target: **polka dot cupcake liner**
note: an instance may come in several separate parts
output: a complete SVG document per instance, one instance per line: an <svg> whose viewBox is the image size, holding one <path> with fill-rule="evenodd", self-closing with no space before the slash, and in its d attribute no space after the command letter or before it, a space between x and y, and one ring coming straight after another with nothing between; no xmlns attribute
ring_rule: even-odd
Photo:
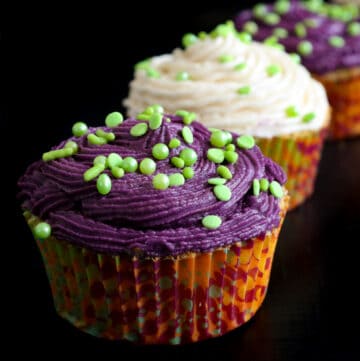
<svg viewBox="0 0 360 361"><path fill-rule="evenodd" d="M125 340L140 344L178 344L189 343L220 336L240 326L252 318L264 300L268 286L275 248L282 223L287 209L288 197L282 199L281 216L281 224L263 237L258 237L245 242L239 242L225 248L220 248L210 252L185 254L177 257L155 258L140 258L126 254L112 255L99 253L51 237L43 241L37 240L43 259L49 280L56 309L59 315L81 330L95 336L116 340ZM28 214L27 221L31 228L39 222L37 218Z"/></svg>
<svg viewBox="0 0 360 361"><path fill-rule="evenodd" d="M285 186L289 193L290 199L289 210L293 209L302 204L308 198L313 194L318 167L322 152L324 141L327 135L327 129L325 128L319 131L308 131L287 136L277 136L270 138L260 138L256 139L256 143L261 149L265 156L269 157L279 164L287 174L287 182Z"/></svg>
<svg viewBox="0 0 360 361"><path fill-rule="evenodd" d="M360 67L349 69L344 69L332 72L322 76L314 75L314 77L322 83L326 89L329 100L332 107L332 116L330 126L329 137L333 139L342 139L360 136Z"/></svg>

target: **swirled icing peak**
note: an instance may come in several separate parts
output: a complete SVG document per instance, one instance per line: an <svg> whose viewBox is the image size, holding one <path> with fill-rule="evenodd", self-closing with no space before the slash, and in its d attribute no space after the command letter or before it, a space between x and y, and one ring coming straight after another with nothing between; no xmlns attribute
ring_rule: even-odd
<svg viewBox="0 0 360 361"><path fill-rule="evenodd" d="M240 12L235 19L236 29L249 31L256 40L261 41L271 38L276 38L285 48L289 52L297 52L301 57L302 62L312 73L321 74L342 68L348 68L360 65L360 9L358 5L348 5L328 4L320 0L302 1L294 0L290 1L284 0L279 0L272 4L257 4L253 9Z"/></svg>
<svg viewBox="0 0 360 361"><path fill-rule="evenodd" d="M247 33L238 33L234 28L232 23L221 24L210 34L200 33L197 37L193 34L186 34L183 39L184 49L175 49L173 53L154 57L135 66L135 77L130 86L129 98L124 101L130 116L134 116L143 108L153 103L161 103L169 113L182 108L188 109L198 114L200 120L210 127L218 127L265 138L307 130L318 130L326 125L329 106L324 89L321 84L314 80L303 66L298 65L291 56L281 50L277 42L260 43L251 41L251 36Z"/></svg>
<svg viewBox="0 0 360 361"><path fill-rule="evenodd" d="M131 118L108 127L89 128L83 124L73 128L74 136L44 154L43 159L31 165L19 182L20 191L19 195L23 209L29 211L45 222L34 234L49 235L49 226L44 232L44 225L51 225L51 234L58 239L85 246L99 251L112 253L123 252L148 256L176 255L192 251L206 251L264 234L279 224L279 203L286 178L280 167L261 153L251 137L218 130L209 130L194 120L195 114L182 110L176 115L166 115L161 106L154 106L137 115L137 119Z"/></svg>

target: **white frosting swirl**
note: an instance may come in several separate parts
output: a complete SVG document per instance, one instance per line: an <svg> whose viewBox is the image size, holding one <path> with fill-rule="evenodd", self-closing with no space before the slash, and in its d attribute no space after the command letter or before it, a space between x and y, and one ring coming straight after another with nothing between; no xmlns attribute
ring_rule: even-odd
<svg viewBox="0 0 360 361"><path fill-rule="evenodd" d="M197 113L199 120L209 127L221 128L265 138L307 130L317 130L323 127L327 122L329 106L325 91L321 84L314 80L305 68L294 63L290 56L282 51L256 42L245 44L232 35L224 37L208 38L198 41L184 50L175 48L174 53L155 57L150 60L150 66L160 73L160 78L149 78L144 70L136 70L135 78L130 84L130 94L124 103L128 110L129 116L134 116L152 104L160 104L170 113L183 109ZM299 111L299 116L287 117L285 109L294 105ZM269 76L266 69L271 65L277 65L282 70L273 76ZM176 75L185 70L190 76L190 80L176 81ZM315 112L315 118L307 123L302 121L304 114ZM250 85L250 93L241 95L236 90ZM232 61L221 63L219 57L230 54ZM235 65L245 63L245 68L241 70L234 70Z"/></svg>

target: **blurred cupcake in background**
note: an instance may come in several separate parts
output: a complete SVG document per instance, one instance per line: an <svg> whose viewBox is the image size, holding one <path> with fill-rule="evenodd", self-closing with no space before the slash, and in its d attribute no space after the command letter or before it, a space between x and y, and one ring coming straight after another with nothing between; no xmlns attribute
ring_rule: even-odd
<svg viewBox="0 0 360 361"><path fill-rule="evenodd" d="M252 41L248 33L237 33L232 22L219 25L211 34L186 34L183 39L184 49L175 49L173 53L154 57L135 65L135 76L130 85L129 97L124 102L131 117L142 119L147 116L140 113L141 109L153 103L161 103L168 112L175 112L186 119L197 118L215 131L218 128L253 135L264 153L280 164L288 175L287 188L291 196L290 208L294 208L312 194L322 148L328 125L330 110L325 91L322 85L311 77L308 71L302 66L297 64L297 59L285 53L279 44L267 45Z"/></svg>
<svg viewBox="0 0 360 361"><path fill-rule="evenodd" d="M332 107L332 118L330 126L330 136L335 139L360 136L360 30L359 5L355 5L355 1L348 1L346 5L331 4L325 3L320 0L302 1L295 1L279 0L272 4L257 4L253 9L240 12L235 19L235 26L240 31L247 31L257 40L270 43L277 41L282 44L289 53L295 52L299 54L304 65L315 77L324 84Z"/></svg>

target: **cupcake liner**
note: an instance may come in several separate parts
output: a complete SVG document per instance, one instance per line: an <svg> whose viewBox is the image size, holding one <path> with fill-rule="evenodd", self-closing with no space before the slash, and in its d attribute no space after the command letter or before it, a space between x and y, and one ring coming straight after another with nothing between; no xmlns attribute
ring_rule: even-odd
<svg viewBox="0 0 360 361"><path fill-rule="evenodd" d="M332 107L332 115L329 136L333 139L341 139L360 136L360 67L355 68L338 70L321 76L319 75L314 75L314 77L322 83L326 89L329 100Z"/></svg>
<svg viewBox="0 0 360 361"><path fill-rule="evenodd" d="M141 258L124 254L114 255L98 253L51 237L45 240L36 240L41 252L51 287L55 306L58 314L78 328L92 335L115 340L125 340L142 344L178 344L194 342L222 335L248 321L256 312L264 300L269 280L273 257L278 236L286 211L288 200L287 195L282 201L280 225L264 236L255 238L245 242L238 242L230 246L203 253L189 253L176 257L154 258ZM26 217L29 225L32 228L41 220L27 213Z"/></svg>
<svg viewBox="0 0 360 361"><path fill-rule="evenodd" d="M285 184L290 196L289 210L293 209L303 203L306 199L312 195L316 178L318 166L321 156L324 140L328 130L324 128L319 131L308 131L296 134L285 136L277 136L270 138L257 138L256 143L261 149L265 156L269 157L281 166L287 175L287 183Z"/></svg>

